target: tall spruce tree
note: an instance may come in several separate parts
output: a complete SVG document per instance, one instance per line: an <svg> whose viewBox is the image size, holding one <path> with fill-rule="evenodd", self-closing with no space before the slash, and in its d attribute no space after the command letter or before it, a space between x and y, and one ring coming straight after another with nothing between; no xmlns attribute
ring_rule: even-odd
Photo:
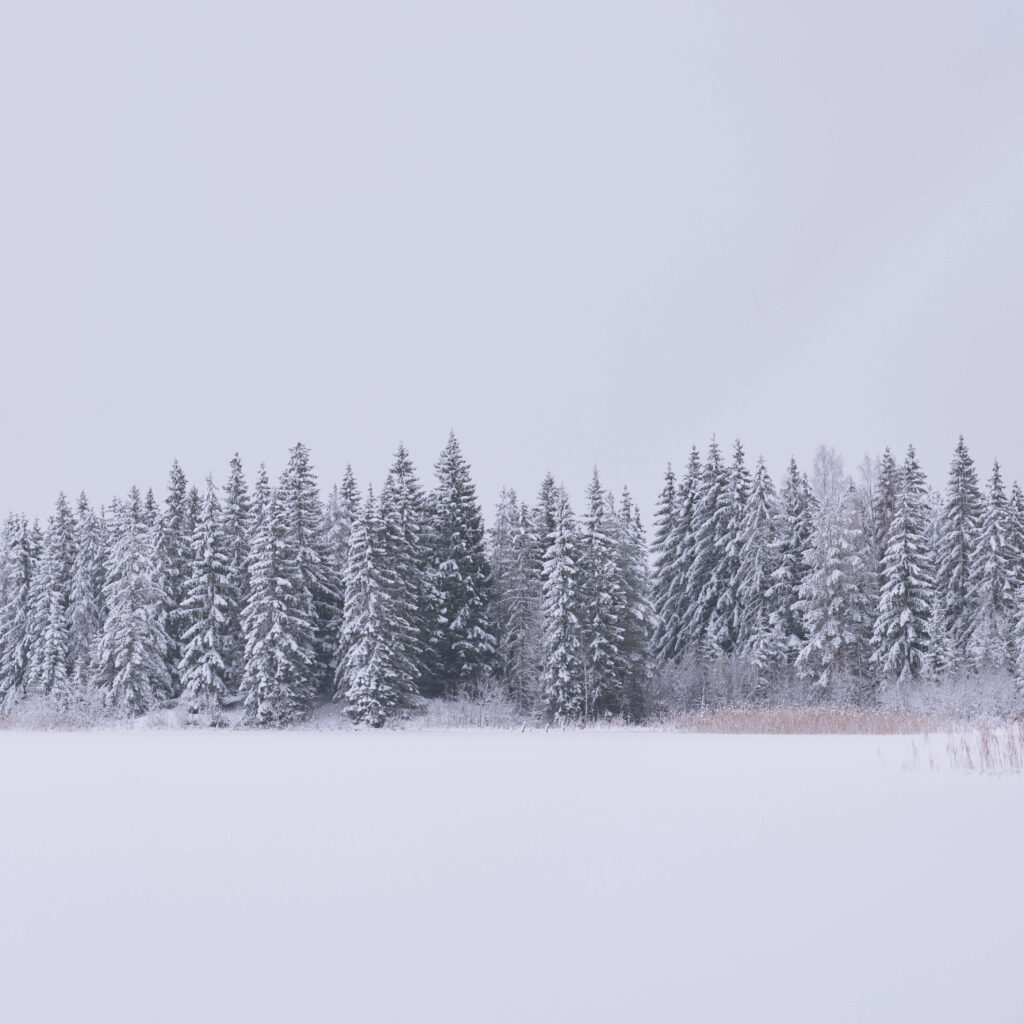
<svg viewBox="0 0 1024 1024"><path fill-rule="evenodd" d="M1024 491L1016 481L1012 484L1008 506L1010 566L1010 577L1011 605L1008 624L1008 646L1009 666L1012 673L1019 678L1018 669L1021 659L1022 620L1024 620Z"/></svg>
<svg viewBox="0 0 1024 1024"><path fill-rule="evenodd" d="M544 630L544 667L542 677L542 700L547 713L556 724L564 724L582 719L585 709L583 653L580 632L579 552L577 526L565 488L559 487L554 494L553 528L544 559L543 602Z"/></svg>
<svg viewBox="0 0 1024 1024"><path fill-rule="evenodd" d="M930 648L932 611L934 599L934 563L928 544L928 493L924 475L919 466L914 448L910 446L900 473L896 510L890 524L885 553L882 560L879 606L873 636L873 661L885 680L896 684L897 690L910 679L918 676L926 665Z"/></svg>
<svg viewBox="0 0 1024 1024"><path fill-rule="evenodd" d="M818 510L807 477L799 469L795 460L791 457L780 495L774 531L774 567L767 596L770 606L769 623L785 647L790 661L795 662L807 638L802 611L801 589L812 567L810 554L815 533L815 517Z"/></svg>
<svg viewBox="0 0 1024 1024"><path fill-rule="evenodd" d="M103 599L108 610L99 645L97 675L107 709L117 717L133 717L148 711L155 702L170 695L175 686L169 668L169 639L163 623L167 597L162 587L155 531L141 519L137 490L115 524Z"/></svg>
<svg viewBox="0 0 1024 1024"><path fill-rule="evenodd" d="M737 577L737 596L740 612L737 640L738 651L756 671L760 689L764 689L773 674L787 660L787 638L772 620L773 605L770 596L778 553L775 531L779 518L778 501L774 484L763 459L759 459L741 528L742 542Z"/></svg>
<svg viewBox="0 0 1024 1024"><path fill-rule="evenodd" d="M890 449L887 446L879 462L877 486L875 496L873 522L876 531L873 538L875 562L880 567L887 547L890 527L895 516L900 497L901 489L900 470Z"/></svg>
<svg viewBox="0 0 1024 1024"><path fill-rule="evenodd" d="M220 529L222 534L226 560L227 588L233 599L228 605L224 633L224 682L228 693L236 693L240 688L244 671L245 641L242 625L242 614L248 599L248 565L250 550L249 530L252 511L248 487L241 459L236 452L230 463L228 480L224 488Z"/></svg>
<svg viewBox="0 0 1024 1024"><path fill-rule="evenodd" d="M712 648L727 654L734 653L739 637L742 615L738 592L743 540L743 525L751 484L751 477L746 465L744 449L740 441L735 441L733 459L728 472L728 483L726 499L721 511L721 526L717 543L720 556L715 572L713 587L717 592L717 599L708 626L708 639Z"/></svg>
<svg viewBox="0 0 1024 1024"><path fill-rule="evenodd" d="M1012 588L1013 580L1010 511L1000 467L996 461L989 481L982 518L973 554L974 576L971 597L973 616L969 646L970 659L980 669L1002 668L1007 665L1009 654L1008 624L1013 600Z"/></svg>
<svg viewBox="0 0 1024 1024"><path fill-rule="evenodd" d="M367 725L379 727L400 710L413 704L416 686L417 631L412 616L416 609L409 604L385 554L385 527L372 491L369 489L352 531L345 577L344 616L340 640L341 653L337 683L337 696L345 699L349 716Z"/></svg>
<svg viewBox="0 0 1024 1024"><path fill-rule="evenodd" d="M183 637L184 649L179 667L182 689L180 701L189 715L220 724L223 701L229 690L227 658L237 641L230 631L238 617L235 611L237 598L231 583L231 554L224 529L221 505L212 481L208 478L205 498L192 538L193 564L182 608L187 625Z"/></svg>
<svg viewBox="0 0 1024 1024"><path fill-rule="evenodd" d="M654 534L651 545L652 573L652 599L656 623L652 644L660 660L670 660L664 655L674 647L671 635L676 625L669 600L673 584L679 496L679 484L670 463L666 471L663 488L657 502L654 519Z"/></svg>
<svg viewBox="0 0 1024 1024"><path fill-rule="evenodd" d="M439 599L432 581L430 526L426 499L412 460L404 445L400 443L381 493L378 511L382 529L380 555L388 567L394 603L404 609L403 615L412 630L406 654L412 659L414 680L418 690L427 695L435 695L441 691L437 683L438 667L432 653L438 637Z"/></svg>
<svg viewBox="0 0 1024 1024"><path fill-rule="evenodd" d="M469 467L452 432L436 464L437 487L433 493L431 535L434 559L434 584L437 595L439 618L435 650L435 663L446 693L452 694L463 684L476 685L490 666L495 650L495 641L488 613L490 570L486 557L484 525Z"/></svg>
<svg viewBox="0 0 1024 1024"><path fill-rule="evenodd" d="M68 626L68 608L70 584L70 567L66 560L74 556L68 549L69 524L61 522L64 512L70 519L70 511L62 494L57 511L50 519L29 589L29 654L26 675L26 691L37 696L67 695L70 661L70 642Z"/></svg>
<svg viewBox="0 0 1024 1024"><path fill-rule="evenodd" d="M558 496L558 487L552 474L548 472L545 476L539 490L536 504L531 512L531 528L537 560L536 568L538 577L543 584L545 578L544 557L554 534Z"/></svg>
<svg viewBox="0 0 1024 1024"><path fill-rule="evenodd" d="M723 462L717 442L713 438L703 468L692 517L692 551L685 595L685 616L682 626L688 646L701 656L721 654L716 637L708 633L727 582L724 563L725 550L728 539L727 530L732 514L729 473Z"/></svg>
<svg viewBox="0 0 1024 1024"><path fill-rule="evenodd" d="M265 468L261 466L253 497L248 596L242 619L245 642L245 664L242 683L246 723L263 727L287 725L308 712L312 698L314 667L316 659L314 614L308 589L304 584L291 516L280 496L271 490Z"/></svg>
<svg viewBox="0 0 1024 1024"><path fill-rule="evenodd" d="M533 703L541 662L541 614L542 596L536 544L529 511L512 490L502 489L493 525L489 535L489 558L492 569L492 612L496 635L495 673L520 711L527 709Z"/></svg>
<svg viewBox="0 0 1024 1024"><path fill-rule="evenodd" d="M856 533L848 492L842 491L829 496L815 510L813 535L805 557L809 570L800 585L799 596L795 609L802 618L806 635L796 660L796 666L801 675L812 679L821 692L834 689L845 676L861 677L866 666L871 625L871 612L864 590L864 560L858 549L861 542Z"/></svg>
<svg viewBox="0 0 1024 1024"><path fill-rule="evenodd" d="M657 662L662 665L678 661L693 645L688 629L690 604L694 599L693 578L695 550L695 513L699 499L703 469L697 447L692 447L686 471L679 482L673 532L667 543L670 561L664 571L667 581L661 607L657 609L658 623L654 644L654 655Z"/></svg>
<svg viewBox="0 0 1024 1024"><path fill-rule="evenodd" d="M350 537L360 510L360 496L356 480L351 466L347 464L341 485L334 485L328 499L326 512L328 539L333 556L334 563L338 567L339 577L343 578L347 566Z"/></svg>
<svg viewBox="0 0 1024 1024"><path fill-rule="evenodd" d="M626 668L622 647L625 597L617 542L620 524L613 502L603 489L596 468L587 495L587 508L579 535L578 578L580 633L583 658L584 718L606 717L621 711L623 696L622 689Z"/></svg>
<svg viewBox="0 0 1024 1024"><path fill-rule="evenodd" d="M93 511L84 492L78 500L68 613L69 621L69 635L72 675L82 681L90 678L106 611L104 601L106 531L102 516Z"/></svg>
<svg viewBox="0 0 1024 1024"><path fill-rule="evenodd" d="M27 519L23 516L10 515L5 522L3 536L5 559L4 583L0 608L0 711L9 711L26 695L26 680L31 646L29 596L32 580L39 557L39 550Z"/></svg>
<svg viewBox="0 0 1024 1024"><path fill-rule="evenodd" d="M315 659L307 671L313 692L331 693L334 685L334 668L342 601L342 582L330 548L327 522L315 472L306 446L299 442L290 451L288 464L281 477L278 491L283 533L280 541L290 553L296 575L295 585L302 593L296 595L296 602L308 605L313 632Z"/></svg>
<svg viewBox="0 0 1024 1024"><path fill-rule="evenodd" d="M175 459L170 472L163 514L154 522L155 510L148 507L149 495L142 514L145 526L158 529L158 561L161 579L160 586L164 594L164 625L168 641L168 660L172 693L177 696L181 690L178 668L183 648L182 638L187 625L182 609L192 562L191 542L193 531L188 482L180 464Z"/></svg>
<svg viewBox="0 0 1024 1024"><path fill-rule="evenodd" d="M967 659L975 613L973 591L974 561L982 519L983 500L974 463L961 434L952 460L944 503L942 507L937 534L936 601L936 617L949 641L954 661L961 665Z"/></svg>
<svg viewBox="0 0 1024 1024"><path fill-rule="evenodd" d="M651 643L655 619L651 595L650 573L647 554L647 542L639 511L634 504L629 490L624 488L620 503L616 549L622 597L621 652L624 662L623 691L623 712L631 721L638 722L644 720L649 712L647 696L651 674Z"/></svg>

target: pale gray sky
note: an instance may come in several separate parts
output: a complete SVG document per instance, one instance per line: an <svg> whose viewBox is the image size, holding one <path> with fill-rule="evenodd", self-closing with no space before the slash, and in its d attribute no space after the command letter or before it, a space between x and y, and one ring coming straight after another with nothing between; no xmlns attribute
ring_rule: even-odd
<svg viewBox="0 0 1024 1024"><path fill-rule="evenodd" d="M451 426L460 435L488 510L503 482L532 497L547 468L580 493L595 462L613 487L628 481L648 514L667 459L683 463L690 443L739 436L779 474L791 450L807 467L819 441L838 446L851 468L864 453L915 440L933 483L942 481L959 430L983 464L999 453L1010 476L1024 476L1021 403L1024 342L1024 3L987 0L899 2L454 2L11 2L0 7L0 330L2 365L0 506L44 513L59 487L103 500L137 482L162 488L173 456L196 480L240 450L251 474L261 458L277 469L295 438L310 443L323 480L335 480L350 459L362 482L381 479L397 441L404 438L425 478Z"/></svg>

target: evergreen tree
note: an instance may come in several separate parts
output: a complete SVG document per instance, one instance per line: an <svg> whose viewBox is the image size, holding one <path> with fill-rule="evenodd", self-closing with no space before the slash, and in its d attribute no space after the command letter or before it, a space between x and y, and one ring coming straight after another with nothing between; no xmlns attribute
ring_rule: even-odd
<svg viewBox="0 0 1024 1024"><path fill-rule="evenodd" d="M738 593L743 537L743 525L751 484L742 444L737 440L734 446L734 456L728 475L728 486L726 499L720 510L721 525L717 542L720 556L711 585L717 593L717 600L708 625L708 639L713 649L729 654L735 650L740 633L742 614Z"/></svg>
<svg viewBox="0 0 1024 1024"><path fill-rule="evenodd" d="M89 677L106 613L103 596L105 577L104 557L106 542L106 531L102 516L95 514L83 492L78 501L68 610L70 651L73 679L85 680Z"/></svg>
<svg viewBox="0 0 1024 1024"><path fill-rule="evenodd" d="M38 561L32 576L29 589L29 652L25 683L26 691L36 695L48 695L55 691L62 693L67 691L70 656L68 617L69 566L63 561L68 557L67 523L61 521L65 513L70 519L70 510L62 494L56 515L51 516Z"/></svg>
<svg viewBox="0 0 1024 1024"><path fill-rule="evenodd" d="M669 599L674 578L675 546L677 535L679 488L671 463L666 470L664 486L659 496L654 517L655 528L651 549L653 567L652 580L652 602L656 617L656 624L652 642L655 651L660 655L674 648L672 635L675 624Z"/></svg>
<svg viewBox="0 0 1024 1024"><path fill-rule="evenodd" d="M387 563L384 553L384 525L371 489L352 530L345 576L344 616L340 641L342 654L339 667L337 694L345 699L348 713L356 720L374 727L381 727L387 719L414 702L416 666L412 645L416 637L416 627L409 614L415 610L399 597L402 589Z"/></svg>
<svg viewBox="0 0 1024 1024"><path fill-rule="evenodd" d="M333 562L338 567L339 577L343 577L347 564L351 533L360 510L360 497L357 484L351 466L347 465L341 485L333 487L327 503L328 540L330 548L333 553ZM404 446L400 450L404 452Z"/></svg>
<svg viewBox="0 0 1024 1024"><path fill-rule="evenodd" d="M941 620L942 633L948 637L953 661L962 664L967 658L976 612L974 605L974 562L981 527L983 500L974 463L961 434L951 464L945 502L942 508L938 531L936 586L936 619Z"/></svg>
<svg viewBox="0 0 1024 1024"><path fill-rule="evenodd" d="M228 691L228 675L225 657L233 648L236 639L229 633L233 622L238 620L235 613L236 595L231 586L231 563L220 503L212 481L208 478L206 495L192 539L193 565L182 608L187 627L183 635L184 649L179 669L182 686L181 703L191 716L204 716L216 724L220 721L223 700Z"/></svg>
<svg viewBox="0 0 1024 1024"><path fill-rule="evenodd" d="M108 610L101 637L98 658L98 680L103 690L105 704L112 713L121 717L132 717L148 711L157 700L170 694L174 685L168 666L169 640L163 624L163 610L168 599L161 586L157 554L157 539L139 516L138 494L134 492L135 500L125 508L116 524L104 593L104 601Z"/></svg>
<svg viewBox="0 0 1024 1024"><path fill-rule="evenodd" d="M1024 637L1024 549L1024 491L1015 480L1011 490L1008 509L1009 529L1009 549L1011 605L1009 615L1008 630L1009 666L1012 673L1018 676L1018 667L1021 661L1021 641Z"/></svg>
<svg viewBox="0 0 1024 1024"><path fill-rule="evenodd" d="M858 552L859 542L855 532L848 492L841 492L828 497L815 511L813 536L806 555L808 571L801 584L796 610L802 616L806 635L796 661L796 667L802 675L813 680L822 691L834 687L844 675L861 675L866 659L871 616L863 588L863 558Z"/></svg>
<svg viewBox="0 0 1024 1024"><path fill-rule="evenodd" d="M542 584L546 578L544 563L544 558L554 533L558 500L558 487L550 471L545 477L538 492L537 502L531 514L531 529L537 561L536 566L536 573Z"/></svg>
<svg viewBox="0 0 1024 1024"><path fill-rule="evenodd" d="M728 580L725 570L724 559L728 539L727 531L732 515L729 473L724 465L717 442L713 439L703 469L692 518L692 553L687 581L685 618L682 625L687 645L703 656L721 654L721 648L716 644L717 637L708 633Z"/></svg>
<svg viewBox="0 0 1024 1024"><path fill-rule="evenodd" d="M617 542L620 524L612 502L602 489L596 468L587 495L588 505L579 539L578 576L580 635L583 657L584 701L584 719L617 713L622 707L622 686L626 670L622 648L625 597Z"/></svg>
<svg viewBox="0 0 1024 1024"><path fill-rule="evenodd" d="M973 615L968 655L978 668L1002 668L1007 664L1009 653L1008 622L1013 600L1012 590L1013 578L1010 513L1000 468L996 461L991 476L973 558L975 574L971 594Z"/></svg>
<svg viewBox="0 0 1024 1024"><path fill-rule="evenodd" d="M875 561L880 567L888 545L889 531L899 503L901 490L900 471L891 451L887 446L879 463L878 484L876 495L873 520L876 532L873 539Z"/></svg>
<svg viewBox="0 0 1024 1024"><path fill-rule="evenodd" d="M695 546L694 515L701 492L702 466L698 450L695 446L691 451L686 472L679 482L673 531L666 543L666 556L671 560L663 571L666 585L661 607L657 609L658 621L657 632L653 642L655 657L659 665L678 661L692 645L692 638L688 632L689 608L695 593L692 586Z"/></svg>
<svg viewBox="0 0 1024 1024"><path fill-rule="evenodd" d="M541 616L542 594L535 539L529 509L519 502L514 491L502 489L490 537L489 553L492 570L492 605L496 636L495 673L519 708L526 709L532 702L541 659Z"/></svg>
<svg viewBox="0 0 1024 1024"><path fill-rule="evenodd" d="M542 678L543 703L548 713L557 725L581 719L584 714L584 675L583 654L580 634L578 569L579 555L577 530L574 516L564 487L555 491L554 523L550 542L544 557L543 607L544 623L544 668Z"/></svg>
<svg viewBox="0 0 1024 1024"><path fill-rule="evenodd" d="M651 643L655 619L652 601L646 537L639 513L628 490L624 488L620 505L616 547L623 608L621 619L621 653L624 660L623 693L623 711L634 722L643 721L648 715L647 695L651 674Z"/></svg>
<svg viewBox="0 0 1024 1024"><path fill-rule="evenodd" d="M774 484L764 462L759 459L740 530L742 539L736 586L740 617L737 633L738 651L755 668L762 687L777 668L785 663L787 655L787 639L772 621L773 607L770 596L777 559L775 528L779 518L778 501Z"/></svg>
<svg viewBox="0 0 1024 1024"><path fill-rule="evenodd" d="M294 518L281 497L271 490L265 468L261 466L253 499L248 596L242 619L245 642L245 663L242 682L246 723L260 726L279 726L291 723L308 711L312 697L312 677L315 660L315 628L310 596L299 567L299 552L294 540Z"/></svg>
<svg viewBox="0 0 1024 1024"><path fill-rule="evenodd" d="M183 648L183 636L187 623L182 608L192 564L191 540L193 532L187 479L179 463L175 459L170 472L164 514L158 519L158 562L161 576L160 585L165 596L164 625L168 641L168 658L172 695L178 695L181 689L178 668ZM152 512L148 509L148 501L142 516L144 524L151 528Z"/></svg>
<svg viewBox="0 0 1024 1024"><path fill-rule="evenodd" d="M341 617L342 582L331 552L327 521L319 492L317 478L310 461L308 449L299 442L291 449L288 463L280 481L279 492L284 532L281 540L294 555L295 583L301 593L296 594L296 601L308 605L312 619L315 659L309 670L310 679L314 692L333 692L334 668Z"/></svg>
<svg viewBox="0 0 1024 1024"><path fill-rule="evenodd" d="M147 491L144 501L140 496L137 488L133 488L133 496L129 496L135 518L140 521L149 529L154 530L160 525L161 517L158 504L151 488ZM176 478L176 474L172 471L172 483Z"/></svg>
<svg viewBox="0 0 1024 1024"><path fill-rule="evenodd" d="M406 652L412 663L414 682L421 693L435 696L439 691L434 681L438 670L431 653L438 635L439 598L433 587L427 503L413 463L405 446L400 444L381 493L378 511L382 529L380 555L387 567L394 604L403 609L402 615L413 631L405 642Z"/></svg>
<svg viewBox="0 0 1024 1024"><path fill-rule="evenodd" d="M815 532L816 505L806 475L800 472L795 460L791 458L780 496L774 529L774 565L767 597L770 606L769 621L772 630L781 640L791 661L795 661L805 644L807 633L803 619L801 589L812 567L811 551Z"/></svg>
<svg viewBox="0 0 1024 1024"><path fill-rule="evenodd" d="M0 616L0 711L10 711L25 695L31 642L29 594L39 552L26 517L11 515L5 522L3 540L5 555L5 568Z"/></svg>
<svg viewBox="0 0 1024 1024"><path fill-rule="evenodd" d="M248 564L250 552L249 532L252 510L246 479L240 457L236 452L230 463L228 482L225 487L220 529L223 537L227 577L227 591L234 599L228 603L224 633L224 680L227 692L234 693L240 689L244 671L245 657L245 639L242 624L242 614L248 599Z"/></svg>
<svg viewBox="0 0 1024 1024"><path fill-rule="evenodd" d="M434 585L437 593L439 620L435 651L438 673L447 694L453 694L460 684L475 685L490 665L495 651L495 642L488 614L490 570L486 557L484 525L468 467L453 432L435 467L438 484L433 496L431 537L434 551Z"/></svg>
<svg viewBox="0 0 1024 1024"><path fill-rule="evenodd" d="M882 561L880 599L873 637L874 661L884 678L895 681L898 689L906 680L918 676L925 666L930 647L932 608L934 597L934 568L927 542L928 495L924 475L917 462L915 449L911 445L900 473L900 484L895 514L891 522L884 556Z"/></svg>

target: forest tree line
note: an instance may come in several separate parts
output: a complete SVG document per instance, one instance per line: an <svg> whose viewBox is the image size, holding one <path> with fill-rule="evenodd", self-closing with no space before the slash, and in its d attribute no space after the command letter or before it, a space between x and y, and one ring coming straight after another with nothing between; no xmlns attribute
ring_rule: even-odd
<svg viewBox="0 0 1024 1024"><path fill-rule="evenodd" d="M319 703L334 698L358 722L378 726L428 697L451 696L498 684L520 712L562 723L614 718L640 721L659 711L664 680L741 666L743 702L779 700L800 679L809 698L868 703L921 679L963 679L989 672L1024 676L1024 494L1015 483L1007 492L997 463L984 488L962 437L956 447L944 495L931 491L911 446L899 464L888 450L851 481L835 454L821 448L809 477L791 461L779 488L760 459L751 472L739 441L728 459L714 440L703 459L695 447L681 477L669 468L656 510L651 546L629 490L613 496L595 472L578 516L565 489L547 475L532 505L505 489L487 530L468 465L453 434L436 462L434 487L425 489L405 447L400 445L380 492L360 491L350 468L324 501L308 450L298 443L275 485L261 466L251 489L237 455L222 488L209 479L201 492L175 462L164 501L135 489L101 509L60 496L45 527L13 514L4 523L0 584L0 712L41 701L58 712L129 718L178 703L193 721L218 723L226 705L241 703L246 724L275 727L297 721Z"/></svg>

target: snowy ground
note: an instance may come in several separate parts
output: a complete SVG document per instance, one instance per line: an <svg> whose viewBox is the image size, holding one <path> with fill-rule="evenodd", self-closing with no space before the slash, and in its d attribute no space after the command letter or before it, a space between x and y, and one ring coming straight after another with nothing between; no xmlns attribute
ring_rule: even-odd
<svg viewBox="0 0 1024 1024"><path fill-rule="evenodd" d="M897 737L760 737L630 733L468 733L0 733L0 990L4 1020L15 1021L535 1021L1017 1021L1024 1019L1020 979L1024 954L1024 781L902 769L910 741Z"/></svg>

